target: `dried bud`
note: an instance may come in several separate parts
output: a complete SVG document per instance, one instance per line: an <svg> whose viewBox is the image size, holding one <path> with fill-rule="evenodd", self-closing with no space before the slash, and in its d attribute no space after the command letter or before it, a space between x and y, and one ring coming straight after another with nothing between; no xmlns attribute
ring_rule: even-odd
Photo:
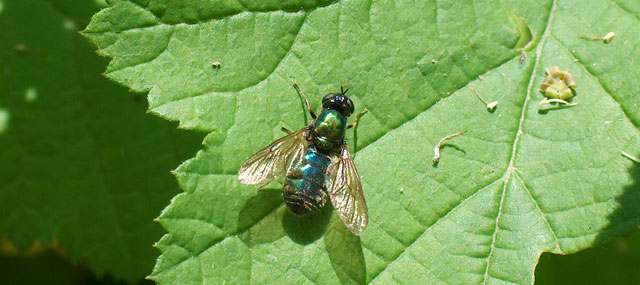
<svg viewBox="0 0 640 285"><path fill-rule="evenodd" d="M572 98L574 95L573 91L577 86L576 82L573 76L569 70L559 70L558 66L552 66L545 69L547 76L544 81L540 86L540 89L544 92L545 96L549 98L566 100Z"/></svg>

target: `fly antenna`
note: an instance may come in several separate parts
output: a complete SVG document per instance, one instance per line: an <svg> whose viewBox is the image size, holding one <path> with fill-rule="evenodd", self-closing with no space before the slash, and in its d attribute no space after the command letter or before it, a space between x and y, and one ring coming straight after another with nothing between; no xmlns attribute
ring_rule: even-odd
<svg viewBox="0 0 640 285"><path fill-rule="evenodd" d="M341 86L341 94L344 95L349 91L349 89L348 87L345 91L344 86Z"/></svg>

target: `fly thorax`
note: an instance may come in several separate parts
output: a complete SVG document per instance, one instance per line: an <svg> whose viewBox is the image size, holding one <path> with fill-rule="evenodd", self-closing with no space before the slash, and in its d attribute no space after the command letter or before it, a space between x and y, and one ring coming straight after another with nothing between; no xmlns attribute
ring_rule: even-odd
<svg viewBox="0 0 640 285"><path fill-rule="evenodd" d="M318 149L324 152L335 150L340 147L344 139L347 122L346 117L336 110L330 109L323 109L314 122L313 129L315 134L314 139L314 143Z"/></svg>

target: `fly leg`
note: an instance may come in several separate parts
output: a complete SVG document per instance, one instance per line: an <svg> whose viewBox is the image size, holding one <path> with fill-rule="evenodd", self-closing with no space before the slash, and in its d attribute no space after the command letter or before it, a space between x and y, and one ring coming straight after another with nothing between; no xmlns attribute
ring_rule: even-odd
<svg viewBox="0 0 640 285"><path fill-rule="evenodd" d="M293 132L291 131L285 127L281 127L281 130L288 134L290 134Z"/></svg>
<svg viewBox="0 0 640 285"><path fill-rule="evenodd" d="M298 83L293 82L293 84L294 86L301 95L305 101L306 107L312 119L315 119L316 117L316 116L311 107L307 98L303 92L297 84Z"/></svg>
<svg viewBox="0 0 640 285"><path fill-rule="evenodd" d="M366 107L364 110L359 113L355 116L354 123L347 126L347 129L355 128L358 124L360 117L368 112L368 110Z"/></svg>
<svg viewBox="0 0 640 285"><path fill-rule="evenodd" d="M354 123L348 125L347 128L348 129L354 128L354 153L353 151L354 157L357 150L357 135L356 128L358 124L360 117L368 112L368 110L366 107L364 110L359 113L355 116Z"/></svg>

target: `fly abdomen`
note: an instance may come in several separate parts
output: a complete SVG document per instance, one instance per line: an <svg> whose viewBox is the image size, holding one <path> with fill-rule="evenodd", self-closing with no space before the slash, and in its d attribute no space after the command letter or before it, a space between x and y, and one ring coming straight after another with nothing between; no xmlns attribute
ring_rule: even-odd
<svg viewBox="0 0 640 285"><path fill-rule="evenodd" d="M301 215L312 212L324 206L327 199L327 193L324 187L324 183L326 175L326 171L330 161L328 157L317 152L313 145L307 148L301 164L290 170L284 183L283 192L283 197L286 203L293 213Z"/></svg>
<svg viewBox="0 0 640 285"><path fill-rule="evenodd" d="M305 179L294 179L286 178L283 189L283 197L287 205L294 214L301 215L312 212L323 207L326 201L326 191L319 185L314 182L303 180Z"/></svg>

